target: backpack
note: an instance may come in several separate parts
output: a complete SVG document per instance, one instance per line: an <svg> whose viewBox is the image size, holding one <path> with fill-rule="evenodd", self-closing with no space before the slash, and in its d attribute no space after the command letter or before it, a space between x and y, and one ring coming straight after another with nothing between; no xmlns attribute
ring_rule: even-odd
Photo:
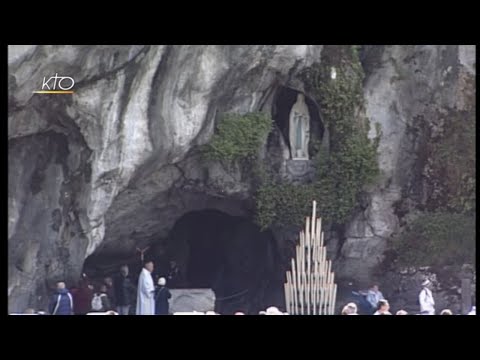
<svg viewBox="0 0 480 360"><path fill-rule="evenodd" d="M104 294L100 294L96 293L93 298L91 302L91 306L92 310L97 311L102 311L103 309L102 296L106 296Z"/></svg>

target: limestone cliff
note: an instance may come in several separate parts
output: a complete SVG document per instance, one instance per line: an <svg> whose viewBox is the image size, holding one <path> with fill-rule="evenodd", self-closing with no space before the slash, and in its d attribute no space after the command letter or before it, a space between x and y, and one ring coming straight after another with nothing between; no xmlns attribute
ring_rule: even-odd
<svg viewBox="0 0 480 360"><path fill-rule="evenodd" d="M9 93L8 133L9 155L8 239L9 311L20 311L29 306L44 306L50 282L60 277L72 281L80 275L85 258L99 252L122 256L134 254L137 246L145 246L167 236L182 215L195 210L216 209L234 216L252 217L252 183L241 168L227 170L219 164L203 165L197 150L211 139L219 115L226 113L271 112L277 90L282 87L304 92L305 86L299 74L314 63L320 63L323 45L223 45L103 46L10 46L8 51ZM340 256L334 261L338 276L368 280L373 267L380 262L389 236L400 227L395 205L400 199L410 199L414 203L422 202L406 190L420 187L427 192L419 175L425 165L418 150L425 139L425 134L410 134L409 128L419 121L435 126L440 118L451 112L473 111L468 94L475 91L472 82L475 76L475 46L364 46L362 60L367 76L363 87L367 115L372 123L381 123L382 134L379 147L379 165L383 176L369 189L363 207L346 226L345 238L339 240L332 236L329 247ZM57 74L75 79L74 95L45 95L32 93L41 88L43 78ZM288 159L288 145L280 139L272 158ZM276 243L283 247L280 235ZM377 136L372 125L371 137ZM282 132L275 126L275 135Z"/></svg>

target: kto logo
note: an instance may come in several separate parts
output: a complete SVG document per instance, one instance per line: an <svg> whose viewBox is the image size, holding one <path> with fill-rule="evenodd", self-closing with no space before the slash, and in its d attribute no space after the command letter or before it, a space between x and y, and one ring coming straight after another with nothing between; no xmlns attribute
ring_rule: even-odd
<svg viewBox="0 0 480 360"><path fill-rule="evenodd" d="M48 81L46 77L43 78L42 89L43 90L33 91L33 93L46 94L73 94L74 92L72 89L75 83L74 79L72 77L60 76L56 73L56 74L48 79Z"/></svg>

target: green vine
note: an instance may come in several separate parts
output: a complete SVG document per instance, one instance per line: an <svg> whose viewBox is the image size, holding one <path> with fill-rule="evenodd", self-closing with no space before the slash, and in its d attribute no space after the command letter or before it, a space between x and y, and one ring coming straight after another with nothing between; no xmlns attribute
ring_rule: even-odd
<svg viewBox="0 0 480 360"><path fill-rule="evenodd" d="M263 229L275 223L286 225L301 225L310 210L312 200L317 200L320 213L325 220L340 224L345 222L358 204L358 198L364 187L375 179L379 173L377 161L377 151L380 134L380 127L376 125L377 137L373 142L368 138L369 120L362 116L363 108L363 94L362 83L364 75L358 56L358 49L354 46L326 46L323 51L322 64L315 64L304 73L304 82L319 104L322 118L330 133L330 150L328 154L320 149L314 159L316 172L315 180L310 184L299 186L268 180L264 181L257 194L257 221ZM332 71L337 76L332 80Z"/></svg>
<svg viewBox="0 0 480 360"><path fill-rule="evenodd" d="M370 128L368 119L363 115L364 111L363 86L364 73L358 55L358 50L356 46L329 46L324 49L322 64L315 65L309 69L306 75L307 82L320 105L320 112L330 134L330 156L320 156L315 184L319 205L319 211L325 219L340 224L346 222L358 203L358 198L365 186L373 182L379 174L377 159L377 150L381 132L378 124L376 124L377 137L372 141L367 137ZM331 77L333 70L336 74L335 80Z"/></svg>
<svg viewBox="0 0 480 360"><path fill-rule="evenodd" d="M311 184L303 185L295 185L287 183L275 182L271 180L267 180L261 184L256 194L256 222L263 230L274 224L298 225L302 224L311 207L311 202L314 198L314 189Z"/></svg>
<svg viewBox="0 0 480 360"><path fill-rule="evenodd" d="M476 230L475 225L476 199L476 156L475 81L473 77L462 80L462 95L463 109L445 109L432 118L417 117L411 126L413 131L421 135L423 143L419 151L419 158L424 160L422 172L416 180L421 185L425 196L419 205L419 211L425 211L412 220L412 216L405 218L406 222L401 232L393 237L390 250L386 252L382 267L407 266L440 266L452 264L474 263ZM401 73L399 66L396 72ZM401 203L407 199L402 199Z"/></svg>
<svg viewBox="0 0 480 360"><path fill-rule="evenodd" d="M352 213L358 202L358 197L364 187L374 179L378 173L377 156L378 137L374 141L368 140L369 122L363 115L363 98L362 83L364 75L358 56L358 48L354 46L326 46L323 51L322 64L315 64L302 74L308 91L320 105L322 119L330 134L330 147L328 154L321 148L319 140L312 137L309 149L313 157L316 173L314 181L304 185L294 185L278 179L278 175L269 173L269 165L258 164L257 157L261 145L272 128L272 119L262 113L238 114L227 114L221 120L211 141L205 148L206 159L232 163L238 161L248 163L256 175L257 189L255 196L256 208L256 222L264 229L274 224L289 225L301 225L311 206L311 200L317 200L320 212L325 220L343 224ZM335 67L336 78L332 79L332 67ZM379 128L376 135L380 136Z"/></svg>
<svg viewBox="0 0 480 360"><path fill-rule="evenodd" d="M204 152L205 157L209 160L220 161L230 164L236 161L254 161L258 154L261 145L272 128L272 118L263 113L249 113L244 115L238 114L225 114L218 123L216 131L211 140L205 147Z"/></svg>
<svg viewBox="0 0 480 360"><path fill-rule="evenodd" d="M392 244L392 248L396 256L396 261L399 266L429 266L464 263L473 263L475 259L475 218L469 215L441 212L424 213L407 225L404 231L393 239Z"/></svg>
<svg viewBox="0 0 480 360"><path fill-rule="evenodd" d="M428 208L441 208L451 212L470 214L474 214L476 210L476 145L475 112L473 108L468 112L453 112L449 114L443 129L443 135L435 142L431 141L428 145L431 156L427 165L428 173L426 180L434 190L427 205Z"/></svg>

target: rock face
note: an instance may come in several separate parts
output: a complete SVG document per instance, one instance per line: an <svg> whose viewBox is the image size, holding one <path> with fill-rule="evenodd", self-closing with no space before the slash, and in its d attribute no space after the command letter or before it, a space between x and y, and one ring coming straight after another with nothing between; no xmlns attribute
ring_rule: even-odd
<svg viewBox="0 0 480 360"><path fill-rule="evenodd" d="M366 111L372 125L369 136L373 139L376 135L375 124L380 124L381 134L379 149L379 164L382 178L368 191L368 203L363 212L359 212L347 226L344 243L341 249L342 258L335 266L338 275L353 278L366 283L371 277L371 269L382 260L388 238L399 229L399 216L396 212L396 205L401 199L409 211L422 202L428 195L427 189L422 186L425 157L422 146L430 138L431 134L447 116L467 110L471 111L471 104L466 104L466 100L475 92L474 84L475 70L475 46L420 46L377 46L365 48L363 63L367 76L364 86L364 95L366 102ZM419 126L427 127L428 133L413 132L412 129Z"/></svg>
<svg viewBox="0 0 480 360"><path fill-rule="evenodd" d="M242 201L250 196L247 182L242 182L241 173L232 174L219 167L204 169L198 165L198 159L192 149L207 142L212 134L216 115L226 112L249 112L268 108L275 87L278 82L302 91L302 84L295 77L296 73L319 59L322 47L310 45L290 46L170 46L10 46L9 54L9 307L22 309L28 305L45 306L47 290L53 280L63 278L72 281L80 275L83 260L101 246L106 251L135 254L135 247L165 236L179 217L188 211L207 208L223 210L232 215L242 215L245 211ZM57 74L74 78L74 96L31 94L41 89L43 78Z"/></svg>
<svg viewBox="0 0 480 360"><path fill-rule="evenodd" d="M177 220L186 213L197 210L216 209L233 216L252 216L252 184L243 169L225 169L219 164L203 165L198 149L211 138L217 117L226 112L271 111L275 93L279 86L304 91L304 85L297 74L313 63L320 61L322 45L181 46L103 46L9 46L9 69L9 200L8 234L9 238L9 312L22 311L27 307L46 307L47 294L53 281L62 278L72 282L79 277L85 259L96 251L126 257L135 256L135 249L166 238ZM475 76L475 46L384 46L365 50L364 65L368 76L365 83L366 110L371 122L381 124L380 158L381 180L368 191L364 211L358 213L346 227L346 239L333 241L341 248L329 251L340 254L334 265L339 276L369 280L372 269L382 258L387 239L400 225L393 205L412 184L420 139L407 131L410 123L420 120L433 124L438 114L448 110L459 111L465 107L463 95L467 79ZM41 89L43 78L56 75L72 77L75 82L73 95L45 95L31 93ZM288 158L288 147L280 138L276 154L263 154L269 158ZM376 135L372 125L372 138Z"/></svg>

